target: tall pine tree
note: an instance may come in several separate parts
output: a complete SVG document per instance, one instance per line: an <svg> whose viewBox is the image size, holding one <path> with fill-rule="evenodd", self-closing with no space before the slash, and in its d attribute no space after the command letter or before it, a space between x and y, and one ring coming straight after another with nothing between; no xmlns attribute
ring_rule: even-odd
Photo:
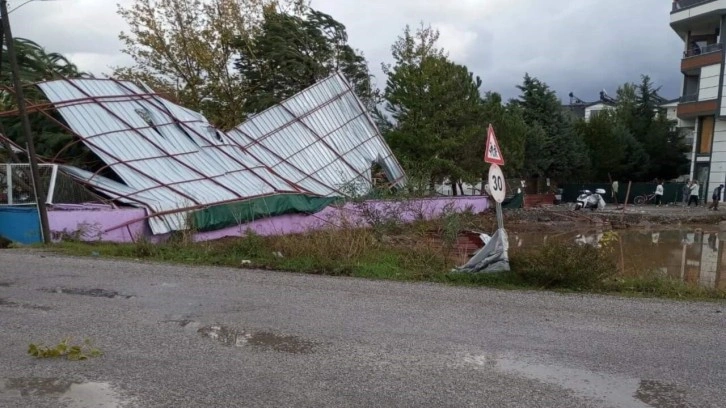
<svg viewBox="0 0 726 408"><path fill-rule="evenodd" d="M559 181L583 180L587 178L590 164L587 148L581 137L574 129L574 124L570 118L563 109L560 102L555 93L543 82L526 74L522 84L517 87L521 92L520 98L511 102L520 108L525 122L532 128L525 143L526 160L537 164L531 166L529 176L541 176L553 178Z"/></svg>

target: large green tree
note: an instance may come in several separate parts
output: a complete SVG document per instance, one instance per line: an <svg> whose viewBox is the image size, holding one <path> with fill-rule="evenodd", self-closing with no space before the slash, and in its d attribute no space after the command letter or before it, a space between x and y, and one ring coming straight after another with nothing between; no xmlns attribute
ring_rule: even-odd
<svg viewBox="0 0 726 408"><path fill-rule="evenodd" d="M689 149L685 143L683 136L676 127L676 123L667 119L665 113L659 106L664 100L658 94L658 90L647 75L642 75L640 83L626 83L618 89L614 120L620 125L626 128L638 143L643 156L637 169L632 169L632 178L641 180L666 179L674 178L687 172L688 159L685 154Z"/></svg>
<svg viewBox="0 0 726 408"><path fill-rule="evenodd" d="M506 161L507 174L512 177L521 176L525 169L525 142L530 131L529 127L524 120L521 109L517 106L512 104L504 105L500 94L488 91L482 101L483 107L482 115L484 122L492 124L503 155ZM475 159L480 162L483 158L480 152L486 141L486 133L482 133L476 142L466 148L475 153Z"/></svg>
<svg viewBox="0 0 726 408"><path fill-rule="evenodd" d="M525 161L530 162L528 176L541 176L553 178L558 181L581 180L587 177L590 165L587 148L582 138L574 129L574 123L563 109L561 104L554 91L550 89L548 85L538 79L526 74L522 84L517 87L521 92L519 98L510 102L520 108L525 121L531 129L525 142Z"/></svg>
<svg viewBox="0 0 726 408"><path fill-rule="evenodd" d="M466 67L450 61L441 49L435 46L439 34L430 27L421 27L414 33L408 26L392 48L395 64L383 67L388 77L384 94L386 110L392 121L392 128L385 136L399 159L409 168L425 169L433 182L440 182L447 178L455 186L460 181L478 181L486 167L482 160L484 146L483 141L486 136L486 123L484 117L484 106L480 96L481 79L473 75Z"/></svg>
<svg viewBox="0 0 726 408"><path fill-rule="evenodd" d="M613 112L605 111L596 115L587 122L583 120L577 123L576 130L583 138L588 148L592 167L591 168L590 179L594 181L602 181L630 179L639 179L647 167L648 157L640 144L626 126L618 121L617 116Z"/></svg>
<svg viewBox="0 0 726 408"><path fill-rule="evenodd" d="M356 93L370 109L375 103L374 94L366 61L362 54L349 45L345 26L329 15L299 3L294 13L282 11L274 5L265 7L263 14L264 18L259 30L255 35L241 38L238 44L239 54L235 64L246 92L242 109L246 113L256 113L276 104L337 71L341 72L351 83Z"/></svg>

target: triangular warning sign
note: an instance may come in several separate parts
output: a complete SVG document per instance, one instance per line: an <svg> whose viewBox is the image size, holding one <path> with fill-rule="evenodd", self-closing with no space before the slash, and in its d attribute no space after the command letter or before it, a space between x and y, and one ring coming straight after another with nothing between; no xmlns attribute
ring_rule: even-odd
<svg viewBox="0 0 726 408"><path fill-rule="evenodd" d="M485 162L500 165L504 165L504 159L497 141L494 131L493 126L490 124L488 129L487 136L484 159Z"/></svg>

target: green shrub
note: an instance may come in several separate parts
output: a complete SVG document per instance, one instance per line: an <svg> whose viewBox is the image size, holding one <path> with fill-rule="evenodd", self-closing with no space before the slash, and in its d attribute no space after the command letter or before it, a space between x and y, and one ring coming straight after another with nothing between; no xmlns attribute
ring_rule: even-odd
<svg viewBox="0 0 726 408"><path fill-rule="evenodd" d="M12 242L12 241L0 235L0 248L8 248L11 246Z"/></svg>
<svg viewBox="0 0 726 408"><path fill-rule="evenodd" d="M158 246L150 241L147 237L143 236L138 236L134 243L132 252L134 257L141 258L145 258L152 257L158 254L159 250Z"/></svg>
<svg viewBox="0 0 726 408"><path fill-rule="evenodd" d="M511 268L525 283L546 288L564 288L577 290L584 289L593 289L599 287L605 279L615 276L618 272L617 266L613 258L606 251L587 245L580 246L575 244L565 243L548 243L542 247L518 254L511 258Z"/></svg>
<svg viewBox="0 0 726 408"><path fill-rule="evenodd" d="M263 258L269 255L264 237L260 236L252 230L248 229L243 237L235 240L231 248L230 248L235 255L241 258L254 259Z"/></svg>

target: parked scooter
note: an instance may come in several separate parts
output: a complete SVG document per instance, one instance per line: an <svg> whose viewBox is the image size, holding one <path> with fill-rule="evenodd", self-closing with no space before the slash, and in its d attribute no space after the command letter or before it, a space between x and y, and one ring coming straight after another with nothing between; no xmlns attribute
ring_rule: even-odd
<svg viewBox="0 0 726 408"><path fill-rule="evenodd" d="M579 195L576 201L574 209L576 210L583 209L589 209L593 211L596 209L602 210L605 206L605 202L603 197L606 193L604 189L596 189L594 194L589 190L581 190Z"/></svg>

